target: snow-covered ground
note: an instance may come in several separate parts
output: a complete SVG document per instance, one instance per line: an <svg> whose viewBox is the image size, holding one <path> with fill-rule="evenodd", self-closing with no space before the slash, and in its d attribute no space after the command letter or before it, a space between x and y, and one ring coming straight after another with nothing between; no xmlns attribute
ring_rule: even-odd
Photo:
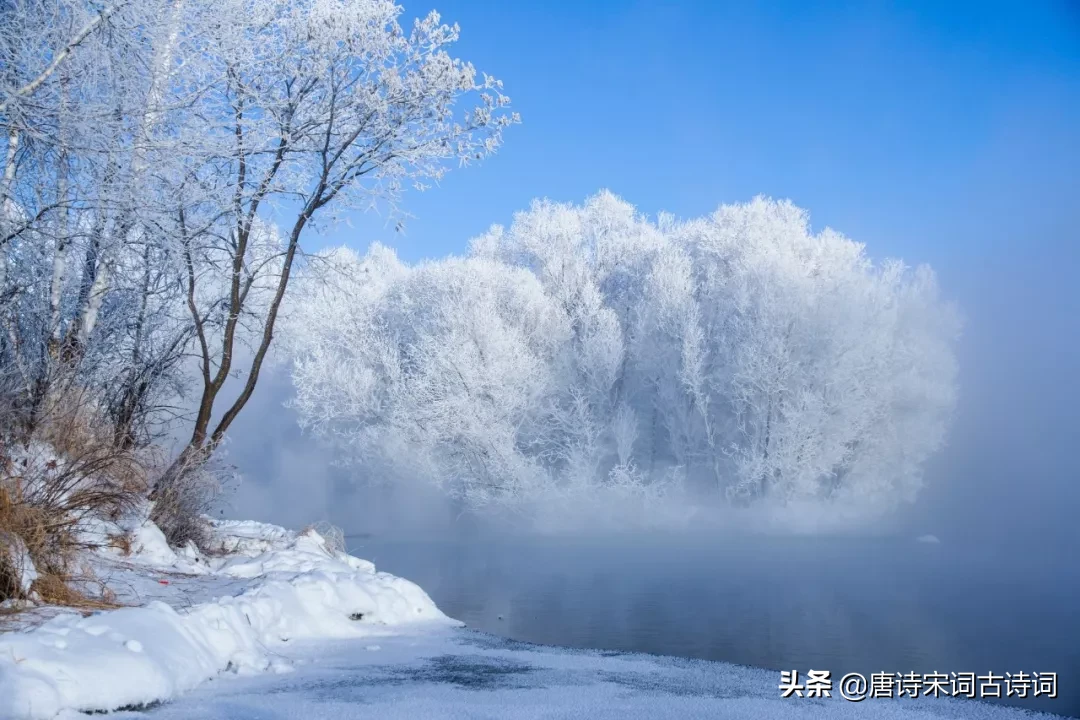
<svg viewBox="0 0 1080 720"><path fill-rule="evenodd" d="M147 520L134 529L130 555L104 551L95 561L98 573L119 591L120 600L140 605L91 614L61 612L41 624L0 634L0 718L52 718L63 710L102 711L169 700L224 672L240 675L290 670L290 662L278 649L300 639L375 639L404 626L454 626L415 583L376 571L371 563L332 550L316 531L295 534L278 527L251 522L218 522L215 529L228 554L204 558L191 548L179 554L169 548L159 529Z"/></svg>
<svg viewBox="0 0 1080 720"><path fill-rule="evenodd" d="M777 672L718 663L595 651L581 651L522 644L469 630L442 614L422 589L410 582L375 570L371 563L334 551L317 532L294 533L262 523L216 522L216 530L228 553L215 557L169 550L157 528L144 522L131 530L134 540L130 556L107 550L98 560L99 570L121 587L121 598L142 605L88 615L65 612L36 625L0 634L0 718L75 718L87 711L114 711L118 720L325 718L335 720L353 718L578 718L627 720L631 718L980 718L991 720L1035 717L1023 711L971 702L939 700L879 700L852 703L839 699L780 698Z"/></svg>
<svg viewBox="0 0 1080 720"><path fill-rule="evenodd" d="M876 700L854 703L839 699L779 698L777 672L725 664L654 656L563 649L518 643L462 628L401 634L373 642L304 642L289 649L288 656L296 671L286 675L223 679L207 684L176 702L141 712L121 713L116 720L265 720L289 718L312 720L434 720L438 719L531 720L719 720L734 719L769 720L878 718L884 720L941 720L948 717L987 720L1035 720L1036 716L974 702L906 700Z"/></svg>

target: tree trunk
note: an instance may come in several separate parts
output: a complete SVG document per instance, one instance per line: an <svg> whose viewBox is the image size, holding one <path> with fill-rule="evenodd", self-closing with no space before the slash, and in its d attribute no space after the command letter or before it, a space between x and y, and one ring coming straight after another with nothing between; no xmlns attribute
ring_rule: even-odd
<svg viewBox="0 0 1080 720"><path fill-rule="evenodd" d="M8 237L7 227L14 215L15 205L11 197L12 188L16 167L16 156L20 142L20 133L16 128L10 128L8 136L8 143L4 169L0 186L0 232L0 237ZM7 263L6 246L0 246L0 299L7 297L6 289L7 281Z"/></svg>
<svg viewBox="0 0 1080 720"><path fill-rule="evenodd" d="M92 282L84 303L79 306L74 361L78 360L96 326L102 304L110 289L113 255L117 246L127 242L129 233L135 229L135 197L142 183L146 169L146 154L152 132L159 119L166 85L171 74L170 68L179 37L180 24L178 19L185 0L173 0L166 29L164 45L155 53L150 84L142 116L135 134L135 143L131 153L130 176L125 190L127 195L114 225L115 235L111 238L112 242L98 245L96 249L97 260Z"/></svg>

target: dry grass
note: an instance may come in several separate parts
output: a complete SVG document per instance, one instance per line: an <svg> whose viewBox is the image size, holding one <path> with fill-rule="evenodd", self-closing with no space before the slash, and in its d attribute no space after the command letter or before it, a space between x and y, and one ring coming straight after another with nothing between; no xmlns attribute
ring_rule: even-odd
<svg viewBox="0 0 1080 720"><path fill-rule="evenodd" d="M180 547L193 543L202 553L213 553L211 527L206 517L236 477L235 471L214 458L205 459L196 457L188 462L168 467L159 477L155 484L151 519L162 531L171 546Z"/></svg>
<svg viewBox="0 0 1080 720"><path fill-rule="evenodd" d="M12 443L11 438L0 438L0 531L20 538L40 575L31 588L43 601L83 608L110 607L116 605L106 592L89 592L97 582L85 573L78 575L73 570L82 552L93 547L80 532L86 521L95 517L117 521L145 495L146 475L143 464L132 453L115 449L98 430L93 409L76 394L49 401L33 435ZM0 559L0 601L25 598L14 578L11 559ZM9 555L2 546L0 556Z"/></svg>
<svg viewBox="0 0 1080 720"><path fill-rule="evenodd" d="M108 540L108 545L113 548L118 550L122 555L126 557L131 555L133 544L131 536L127 533L123 534L110 536Z"/></svg>
<svg viewBox="0 0 1080 720"><path fill-rule="evenodd" d="M86 575L74 575L64 576L52 574L43 574L34 581L33 589L45 603L92 611L114 609L121 606L116 600L116 596L95 577ZM94 588L93 593L89 588Z"/></svg>
<svg viewBox="0 0 1080 720"><path fill-rule="evenodd" d="M325 547L331 554L346 553L346 547L345 536L343 530L327 521L319 521L304 528L303 532L313 531L320 535L326 542Z"/></svg>

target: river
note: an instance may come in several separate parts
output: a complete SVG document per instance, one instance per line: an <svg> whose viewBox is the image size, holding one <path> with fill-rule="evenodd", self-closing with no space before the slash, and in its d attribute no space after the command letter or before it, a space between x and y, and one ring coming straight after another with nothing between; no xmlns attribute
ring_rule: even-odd
<svg viewBox="0 0 1080 720"><path fill-rule="evenodd" d="M443 611L478 630L515 640L577 648L593 648L720 661L768 669L830 670L835 678L848 672L980 673L1057 672L1058 698L1007 698L1008 704L1080 717L1080 577L1065 571L1064 553L1037 548L1002 552L975 545L921 543L909 538L782 538L750 540L736 537L703 539L630 536L599 539L509 538L416 540L349 536L350 553L373 560L379 569L409 578L424 587Z"/></svg>

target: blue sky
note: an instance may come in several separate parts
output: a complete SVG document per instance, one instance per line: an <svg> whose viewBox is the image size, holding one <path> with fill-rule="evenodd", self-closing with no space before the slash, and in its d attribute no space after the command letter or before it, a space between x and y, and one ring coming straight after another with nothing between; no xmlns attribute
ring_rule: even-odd
<svg viewBox="0 0 1080 720"><path fill-rule="evenodd" d="M972 260L1021 253L1056 254L1062 229L1077 219L1077 210L1065 207L1076 194L1080 140L1080 5L1059 0L1024 3L941 3L667 2L518 0L406 0L405 17L427 12L433 2L446 20L462 24L459 55L504 80L524 123L509 130L501 154L477 166L450 173L438 189L405 197L405 208L413 214L402 236L375 215L357 216L327 233L326 242L364 246L375 238L391 244L408 260L464 251L468 239L494 222L504 222L536 196L576 201L608 187L645 211L694 215L759 193L790 198L811 211L815 225L830 225L867 244L872 254L929 262L950 275Z"/></svg>
<svg viewBox="0 0 1080 720"><path fill-rule="evenodd" d="M1080 104L1080 3L1063 0L1008 2L838 3L575 0L405 0L406 17L425 13L432 5L463 28L457 54L503 80L524 123L509 130L501 153L478 166L451 172L437 190L406 195L405 208L413 215L403 236L375 214L357 215L325 233L322 242L363 248L374 239L387 242L408 260L465 252L468 240L494 222L506 223L535 197L577 202L601 188L611 189L649 214L665 209L683 216L705 214L721 203L747 200L757 194L789 198L809 210L815 227L831 226L868 245L872 258L895 257L936 267L945 293L957 301L968 320L961 349L961 402L949 449L935 461L923 502L944 516L966 515L998 532L1030 530L1033 517L1046 527L1074 527L1073 509L1080 503L1080 461L1074 449L1080 418Z"/></svg>

